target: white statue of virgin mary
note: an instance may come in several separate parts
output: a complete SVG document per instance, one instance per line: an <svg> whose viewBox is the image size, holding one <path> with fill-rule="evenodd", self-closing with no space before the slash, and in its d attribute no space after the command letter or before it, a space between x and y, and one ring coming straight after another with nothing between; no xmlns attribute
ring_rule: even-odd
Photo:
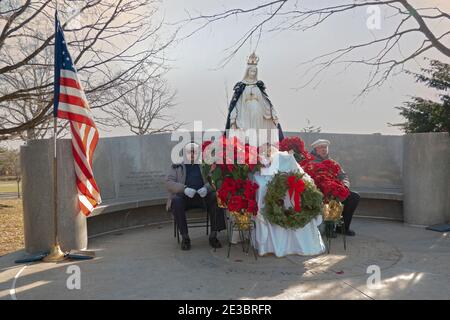
<svg viewBox="0 0 450 320"><path fill-rule="evenodd" d="M240 129L244 130L251 129L278 129L280 141L282 138L282 131L278 121L278 116L265 90L264 82L258 80L257 74L258 74L257 64L259 59L254 52L248 58L246 71L243 80L234 86L234 94L229 106L226 129Z"/></svg>

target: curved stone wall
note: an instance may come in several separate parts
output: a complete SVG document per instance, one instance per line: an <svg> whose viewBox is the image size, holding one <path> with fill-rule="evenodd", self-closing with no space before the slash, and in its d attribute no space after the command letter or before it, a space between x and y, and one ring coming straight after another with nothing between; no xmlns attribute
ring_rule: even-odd
<svg viewBox="0 0 450 320"><path fill-rule="evenodd" d="M402 185L403 143L403 136L372 134L345 134L323 133L288 133L288 135L296 135L301 137L310 151L310 144L317 139L326 139L330 140L331 144L329 148L330 156L339 162L348 175L351 182L351 187L358 190L376 191L380 190L402 192L403 184Z"/></svg>
<svg viewBox="0 0 450 320"><path fill-rule="evenodd" d="M442 169L448 156L448 134L425 134L430 137L369 135L347 134L308 133L294 133L286 132L286 135L300 135L305 141L307 146L317 138L329 139L332 143L330 150L332 157L339 161L349 176L352 183L352 188L373 195L367 204L362 203L360 207L366 208L373 207L376 200L377 212L381 213L391 205L382 206L383 201L395 202L395 217L402 219L401 194L405 190L405 219L408 223L428 224L448 221L448 169ZM170 140L170 134L158 134L154 135L117 137L100 139L94 158L94 174L99 185L104 203L89 219L94 233L108 231L109 225L112 229L155 221L170 220L170 215L162 215L155 220L150 209L147 217L144 211L138 208L140 204L157 203L161 209L166 193L163 183L167 171L170 165L170 152L175 143ZM21 149L21 156L24 197L25 243L27 252L34 252L47 249L51 243L53 226L52 213L52 141L48 140L32 141ZM58 141L58 166L59 180L58 184L59 232L62 249L81 249L87 246L87 223L85 217L77 213L76 193L70 140L64 139ZM428 181L427 175L440 182L435 182L436 189L422 189L420 198L412 186L419 181ZM441 203L431 212L422 202L425 198L427 203ZM438 167L432 166L434 156L441 157L437 160ZM421 153L428 153L429 159L424 162ZM115 217L124 220L119 223L112 221ZM137 208L139 219L132 217ZM387 193L388 197L377 199L383 193ZM427 191L433 192L434 196L427 195ZM415 174L416 166L421 169ZM115 215L115 210L122 215ZM440 190L437 197L436 188Z"/></svg>

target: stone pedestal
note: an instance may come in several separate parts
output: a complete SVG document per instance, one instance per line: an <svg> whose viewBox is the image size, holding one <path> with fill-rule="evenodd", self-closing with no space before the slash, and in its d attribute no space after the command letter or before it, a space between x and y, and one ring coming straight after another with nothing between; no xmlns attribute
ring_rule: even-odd
<svg viewBox="0 0 450 320"><path fill-rule="evenodd" d="M409 134L404 136L403 186L404 196L404 219L405 223L415 225L429 225L446 223L450 223L450 138L448 133L421 133L419 134Z"/></svg>
<svg viewBox="0 0 450 320"><path fill-rule="evenodd" d="M53 140L35 140L21 147L21 157L23 200L25 249L29 254L50 249L53 242L54 225L53 220L53 144ZM78 213L77 194L71 144L70 140L58 140L58 228L59 242L63 250L78 249L83 249L87 247L87 234L86 219L83 214Z"/></svg>

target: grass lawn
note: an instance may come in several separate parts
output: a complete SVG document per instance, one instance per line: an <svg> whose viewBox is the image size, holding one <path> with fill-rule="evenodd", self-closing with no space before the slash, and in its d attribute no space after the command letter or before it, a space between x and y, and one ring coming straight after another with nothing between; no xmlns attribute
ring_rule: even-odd
<svg viewBox="0 0 450 320"><path fill-rule="evenodd" d="M13 181L3 181L1 182L0 183L0 193L5 192L17 192L17 182Z"/></svg>
<svg viewBox="0 0 450 320"><path fill-rule="evenodd" d="M22 204L22 199L0 199L0 256L4 255L10 252L18 250L24 247L23 225Z"/></svg>

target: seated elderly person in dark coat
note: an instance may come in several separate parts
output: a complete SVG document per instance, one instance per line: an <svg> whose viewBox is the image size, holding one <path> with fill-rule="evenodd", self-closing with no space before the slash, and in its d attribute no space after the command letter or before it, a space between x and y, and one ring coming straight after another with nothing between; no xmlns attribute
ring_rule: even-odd
<svg viewBox="0 0 450 320"><path fill-rule="evenodd" d="M201 171L200 165L195 161L199 158L201 151L200 145L193 143L188 143L184 148L184 163L176 164L172 165L166 179L166 185L169 195L167 205L167 209L172 211L182 237L181 246L182 251L191 249L191 242L189 237L186 214L186 210L193 208L202 208L206 206L211 223L211 231L209 239L209 244L214 248L220 248L221 244L217 237L217 232L226 229L223 209L218 208L215 193L207 181L204 181Z"/></svg>
<svg viewBox="0 0 450 320"><path fill-rule="evenodd" d="M342 203L344 207L342 215L344 220L344 226L346 235L350 236L354 236L355 232L349 228L352 220L353 215L356 209L359 202L360 198L359 194L355 192L350 190L350 195ZM329 159L329 149L330 141L323 139L319 139L312 143L311 146L314 149L310 152L314 157L314 162L321 162L325 160ZM346 187L350 189L350 182L346 173L341 169L341 171L338 178L343 182ZM342 230L337 229L336 232L341 232Z"/></svg>

